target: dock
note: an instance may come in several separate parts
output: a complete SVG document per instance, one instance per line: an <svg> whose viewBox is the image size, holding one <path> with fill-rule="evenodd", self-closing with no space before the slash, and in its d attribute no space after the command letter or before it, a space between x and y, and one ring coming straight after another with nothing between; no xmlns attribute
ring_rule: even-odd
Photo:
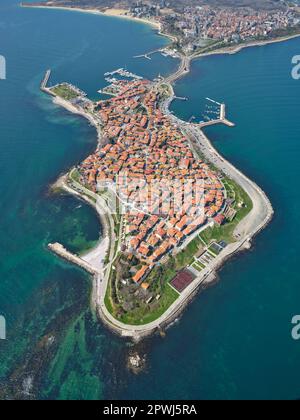
<svg viewBox="0 0 300 420"><path fill-rule="evenodd" d="M119 68L119 69L109 72L107 72L103 75L107 78L105 80L109 82L116 80L118 79L113 78L113 76L118 75L119 75L126 78L130 78L138 80L142 80L144 78L140 76L128 71L123 68Z"/></svg>
<svg viewBox="0 0 300 420"><path fill-rule="evenodd" d="M63 245L62 245L58 243L51 244L52 243L48 244L48 248L54 253L65 260L74 264L75 264L80 267L86 271L90 274L94 275L98 275L99 273L97 269L93 267L88 263L78 256L66 250Z"/></svg>

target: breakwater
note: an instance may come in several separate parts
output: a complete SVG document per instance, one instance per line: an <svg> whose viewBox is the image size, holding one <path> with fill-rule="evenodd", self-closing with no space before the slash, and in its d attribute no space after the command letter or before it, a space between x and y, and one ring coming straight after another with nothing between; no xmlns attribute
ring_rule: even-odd
<svg viewBox="0 0 300 420"><path fill-rule="evenodd" d="M48 247L51 251L67 261L77 265L82 268L90 274L94 275L98 275L99 274L98 270L94 267L93 267L77 255L73 254L67 250L64 246L58 243L52 243L54 244L49 243Z"/></svg>

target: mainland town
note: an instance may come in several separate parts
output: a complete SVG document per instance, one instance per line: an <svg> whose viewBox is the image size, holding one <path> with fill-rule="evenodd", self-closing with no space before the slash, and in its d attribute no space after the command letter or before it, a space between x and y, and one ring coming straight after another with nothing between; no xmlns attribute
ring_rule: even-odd
<svg viewBox="0 0 300 420"><path fill-rule="evenodd" d="M75 2L71 0L51 0L41 3L34 3L43 7L61 7L71 9L86 10L103 13L108 15L119 16L147 21L157 26L161 33L165 34L173 40L172 48L176 53L189 55L206 53L251 42L259 42L277 39L283 37L288 37L300 33L300 9L297 1L283 1L261 0L257 2L243 1L240 7L230 6L230 1L208 1L191 0L187 2L171 0L139 0L135 1L127 0L79 0ZM30 3L23 4L31 7Z"/></svg>
<svg viewBox="0 0 300 420"><path fill-rule="evenodd" d="M245 42L263 40L291 34L299 31L300 17L299 12L299 8L291 3L287 6L281 8L268 10L245 7L240 8L220 7L216 7L208 5L198 6L190 6L182 7L178 10L169 9L170 5L168 1L162 0L159 4L155 5L138 2L130 8L128 14L134 17L152 19L158 21L161 25L161 29L163 33L170 34L176 38L176 45L179 50L187 54L212 50L223 47L240 44Z"/></svg>

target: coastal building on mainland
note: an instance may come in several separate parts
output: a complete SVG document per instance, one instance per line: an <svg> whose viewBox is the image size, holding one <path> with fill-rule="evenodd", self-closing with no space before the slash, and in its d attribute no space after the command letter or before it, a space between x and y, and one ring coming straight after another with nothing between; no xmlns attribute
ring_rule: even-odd
<svg viewBox="0 0 300 420"><path fill-rule="evenodd" d="M140 267L132 276L132 280L137 283L142 283L155 265L163 260L168 254L176 252L185 242L210 221L220 225L225 221L224 212L226 208L226 191L216 172L192 152L187 139L178 126L172 122L170 118L161 111L159 105L164 98L164 89L145 80L136 80L132 81L118 80L114 85L118 92L116 96L111 99L98 102L95 109L103 124L103 142L93 155L89 156L80 166L81 183L100 193L111 185L122 203L126 232L122 246L122 251L130 257L134 256L140 263Z"/></svg>

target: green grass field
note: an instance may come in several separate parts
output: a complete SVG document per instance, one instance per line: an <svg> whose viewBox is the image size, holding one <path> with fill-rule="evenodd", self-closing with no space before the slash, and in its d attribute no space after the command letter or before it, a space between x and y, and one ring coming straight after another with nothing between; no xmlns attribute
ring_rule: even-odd
<svg viewBox="0 0 300 420"><path fill-rule="evenodd" d="M144 325L152 322L156 320L165 313L168 308L174 303L179 296L179 294L167 284L166 284L162 292L162 294L159 300L152 311L146 305L142 308L137 309L123 315L120 319L123 322L130 325Z"/></svg>
<svg viewBox="0 0 300 420"><path fill-rule="evenodd" d="M66 100L71 100L76 98L79 96L77 92L76 92L68 86L61 84L63 85L58 85L50 90L58 96Z"/></svg>

